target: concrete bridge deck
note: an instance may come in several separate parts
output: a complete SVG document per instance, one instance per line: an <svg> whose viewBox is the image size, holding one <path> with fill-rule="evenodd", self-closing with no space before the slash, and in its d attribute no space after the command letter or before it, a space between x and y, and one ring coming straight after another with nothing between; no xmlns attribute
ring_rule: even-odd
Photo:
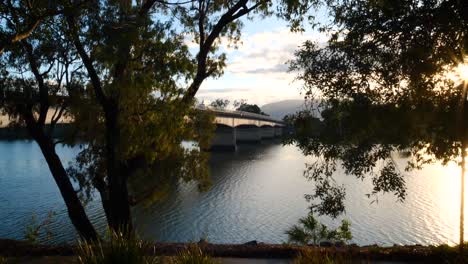
<svg viewBox="0 0 468 264"><path fill-rule="evenodd" d="M211 149L235 150L238 142L246 142L257 143L262 140L282 136L283 132L284 122L277 120L265 115L257 114L247 112L209 109L215 113L216 132L213 139Z"/></svg>

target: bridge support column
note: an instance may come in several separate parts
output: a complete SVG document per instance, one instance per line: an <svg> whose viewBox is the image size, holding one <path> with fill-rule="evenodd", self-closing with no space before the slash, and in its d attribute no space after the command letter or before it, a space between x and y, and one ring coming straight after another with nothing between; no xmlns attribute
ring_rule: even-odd
<svg viewBox="0 0 468 264"><path fill-rule="evenodd" d="M278 126L275 126L274 129L275 133L275 137L281 137L283 133L283 128Z"/></svg>
<svg viewBox="0 0 468 264"><path fill-rule="evenodd" d="M217 125L212 141L210 150L226 150L235 151L236 149L236 128L223 125Z"/></svg>
<svg viewBox="0 0 468 264"><path fill-rule="evenodd" d="M274 127L268 126L265 126L261 127L261 135L262 139L267 139L274 138L275 134L275 130Z"/></svg>
<svg viewBox="0 0 468 264"><path fill-rule="evenodd" d="M262 136L260 127L248 125L243 125L236 127L236 138L237 142L246 143L259 143L261 140Z"/></svg>

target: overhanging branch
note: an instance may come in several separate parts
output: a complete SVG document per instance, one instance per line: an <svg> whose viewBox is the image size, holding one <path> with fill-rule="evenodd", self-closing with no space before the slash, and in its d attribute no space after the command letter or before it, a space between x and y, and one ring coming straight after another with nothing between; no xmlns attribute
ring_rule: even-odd
<svg viewBox="0 0 468 264"><path fill-rule="evenodd" d="M257 8L263 3L259 2L247 9L247 4L248 0L240 0L224 14L220 18L210 33L205 39L204 32L201 30L204 29L204 20L200 19L199 22L199 30L201 35L203 32L203 37L200 35L200 49L197 58L197 72L193 81L185 93L182 99L182 103L188 104L195 96L203 81L215 71L213 70L207 70L207 61L208 55L215 41L228 24ZM205 14L200 14L201 17L206 18Z"/></svg>

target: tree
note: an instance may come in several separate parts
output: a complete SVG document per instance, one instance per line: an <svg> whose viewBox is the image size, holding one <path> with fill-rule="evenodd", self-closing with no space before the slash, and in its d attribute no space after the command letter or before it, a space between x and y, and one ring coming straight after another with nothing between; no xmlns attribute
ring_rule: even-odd
<svg viewBox="0 0 468 264"><path fill-rule="evenodd" d="M453 78L460 66L467 61L468 36L467 5L461 1L450 0L442 1L328 1L329 9L333 18L333 25L324 25L322 30L332 30L331 37L324 48L310 41L304 43L291 63L291 69L300 71L298 78L305 82L306 96L310 97L317 89L334 110L325 113L327 119L337 125L338 137L329 138L337 140L318 145L316 141L306 142L306 137L299 139L310 152L329 154L325 163L315 165L307 170L312 173L311 178L319 180L319 191L310 198L323 198L331 202L330 206L339 205L333 197L344 198L342 188L330 188L328 179L335 169L337 160L343 161L347 173L363 177L375 167L378 161L385 161L379 175L373 179L374 191L394 191L400 199L404 198L404 180L392 161L391 154L393 150L408 150L414 157L407 168L417 168L436 159L444 162L455 161L461 157L461 177L460 250L463 245L463 211L464 161L466 153L467 130L465 126L468 116L466 112L466 82L459 85L460 79ZM359 106L367 113L372 113L371 117L360 116L353 114L346 116ZM380 129L355 120L374 121L388 130ZM395 134L388 144L381 144L385 134L391 138L390 132ZM404 133L411 135L404 141L395 137ZM377 108L386 113L380 116L374 112ZM347 127L343 128L343 122L353 121ZM408 119L421 127L407 124ZM348 163L357 162L357 166Z"/></svg>
<svg viewBox="0 0 468 264"><path fill-rule="evenodd" d="M245 99L241 99L239 100L235 100L233 103L234 108L237 108L241 105L247 103L247 100Z"/></svg>
<svg viewBox="0 0 468 264"><path fill-rule="evenodd" d="M52 17L40 26L36 26L35 37L18 40L18 44L8 49L6 53L1 57L0 104L2 114L9 115L12 125L26 125L31 136L38 144L44 156L53 177L65 202L72 223L83 238L93 240L97 238L97 234L87 216L62 163L55 149L57 142L52 136L57 123L61 117L67 115L66 108L72 101L71 95L84 87L80 79L79 69L76 65L77 55L70 51L71 43L64 40L60 43L56 41L61 38L61 31L64 26ZM13 11L7 19L11 26L19 22L19 14Z"/></svg>
<svg viewBox="0 0 468 264"><path fill-rule="evenodd" d="M249 104L245 101L241 102L236 107L236 111L241 111L253 113L265 115L267 115L263 112L262 112L259 106L255 104Z"/></svg>
<svg viewBox="0 0 468 264"><path fill-rule="evenodd" d="M26 103L28 114L16 106L8 113L27 125L30 132L38 126L43 131L46 117L47 107L55 89L51 91L43 88L55 83L43 71L50 68L42 65L50 60L40 60L41 66L37 67L25 60L16 63L10 59L17 56L18 43L30 42L32 55L42 55L44 51L38 47L45 46L53 52L58 48L44 44L53 42L52 36L42 34L48 25L61 26L55 39L72 44L66 48L77 61L72 63L79 88L70 93L59 94L76 100L68 109L88 143L77 159L77 164L66 173L55 151L50 137L43 143L51 151L42 151L47 160L54 158L54 167L48 164L55 179L59 175L69 188L61 192L64 199L68 196L75 200L76 193L67 177L70 176L84 186L81 191L89 194L87 186L98 190L110 228L116 231L131 232L131 202L128 189L129 180L155 168L167 172L172 165L181 165L175 161L182 156L193 168L181 166L180 170L188 174L183 179L197 179L197 173L205 173L198 163L205 159L198 151L181 149L181 140L194 137L202 144L207 141L191 125L210 119L205 117L199 118L192 106L194 97L205 78L221 76L226 56L218 51L221 38L229 39L233 45L240 39L241 17L253 18L253 14L260 16L272 15L273 11L290 21L293 28L298 30L302 16L317 2L313 0L282 1L275 8L270 1L250 1L246 0L213 2L203 0L184 2L169 2L157 0L104 2L100 1L36 1L8 0L0 4L2 18L0 36L0 47L2 51L2 69L5 80L10 80L8 88L18 87L13 83L29 79L28 75L17 74L13 68L25 69L29 63L35 80L23 84L25 88L5 97L5 105L15 101L15 96L19 94L21 103L24 98L31 98L40 109L38 120L31 111L37 111L37 107L30 103ZM69 214L79 233L86 238L94 238L94 232L77 227L78 219L89 222L78 200L74 206L68 206ZM193 58L184 42L186 35L192 36L198 47L197 56ZM61 68L65 62L60 61L56 64L49 64L51 69L56 70ZM37 95L29 92L37 87ZM64 75L70 74L71 69L66 69ZM38 143L42 142L40 137L34 137Z"/></svg>
<svg viewBox="0 0 468 264"><path fill-rule="evenodd" d="M230 104L230 100L218 98L210 103L210 106L216 109L223 110Z"/></svg>

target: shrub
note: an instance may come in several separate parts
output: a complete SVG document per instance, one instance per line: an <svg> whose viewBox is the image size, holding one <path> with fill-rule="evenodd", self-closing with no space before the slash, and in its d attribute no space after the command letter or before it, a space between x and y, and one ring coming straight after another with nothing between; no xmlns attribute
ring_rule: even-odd
<svg viewBox="0 0 468 264"><path fill-rule="evenodd" d="M290 229L285 232L288 236L289 242L297 244L305 245L310 244L319 245L320 242L325 240L334 241L346 242L352 239L352 235L350 229L350 223L346 220L342 220L341 224L338 228L334 230L330 230L324 225L317 221L314 217L312 213L309 213L308 216L299 220L300 225L295 225Z"/></svg>
<svg viewBox="0 0 468 264"><path fill-rule="evenodd" d="M189 249L184 251L180 253L175 257L173 258L172 263L173 264L217 264L221 262L217 261L216 261L211 257L203 252L201 248L195 244L189 247Z"/></svg>
<svg viewBox="0 0 468 264"><path fill-rule="evenodd" d="M152 256L147 256L147 249L149 249L149 245L133 236L129 237L121 233L109 231L107 241L100 241L91 243L89 242L79 242L77 253L78 257L78 263L83 264L157 264L161 263L159 258Z"/></svg>
<svg viewBox="0 0 468 264"><path fill-rule="evenodd" d="M39 238L41 235L41 233L45 235L45 241L41 242L46 242L50 240L53 236L53 234L50 228L50 226L54 221L54 217L56 216L56 212L50 211L47 216L46 219L41 222L37 222L37 217L34 213L32 216L29 224L26 226L24 234L24 238L31 243L35 243L39 242Z"/></svg>

